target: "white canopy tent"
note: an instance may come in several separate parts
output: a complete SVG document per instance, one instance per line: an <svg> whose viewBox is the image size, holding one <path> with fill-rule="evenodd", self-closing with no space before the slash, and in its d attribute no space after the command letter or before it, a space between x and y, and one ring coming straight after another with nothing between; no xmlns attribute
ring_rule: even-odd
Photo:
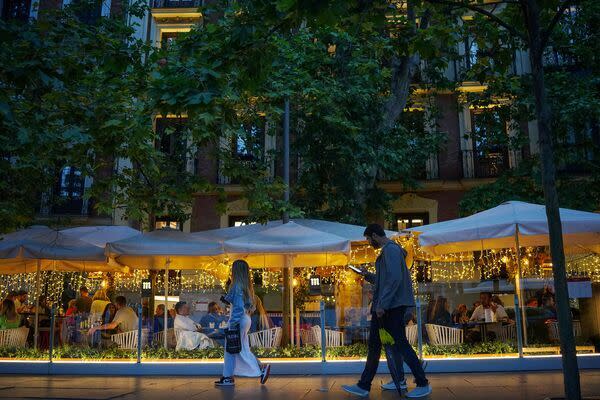
<svg viewBox="0 0 600 400"><path fill-rule="evenodd" d="M0 274L9 274L30 273L40 271L88 272L97 271L113 271L121 267L108 264L104 252L104 247L92 244L62 231L51 229L45 226L32 226L32 227L0 236Z"/></svg>
<svg viewBox="0 0 600 400"><path fill-rule="evenodd" d="M36 298L34 346L37 346L38 336L40 276L40 271L88 272L121 270L122 267L109 264L104 253L104 245L99 246L88 241L80 240L77 235L66 233L62 231L51 229L45 226L32 226L32 227L0 236L0 274L7 274L36 273ZM85 227L90 231L94 227Z"/></svg>
<svg viewBox="0 0 600 400"><path fill-rule="evenodd" d="M523 304L523 282L521 270L520 253L521 246L541 246L549 244L549 234L545 206L517 201L509 201L491 209L480 212L464 218L408 229L416 235L423 250L435 256L452 253L504 248L515 248L517 255L517 265L516 290L520 303ZM560 208L560 213L565 247L580 249L588 251L596 249L600 244L600 214ZM525 308L522 308L523 320L526 319Z"/></svg>
<svg viewBox="0 0 600 400"><path fill-rule="evenodd" d="M521 246L540 246L548 244L548 227L545 206L517 201L509 201L489 210L483 211L467 217L408 229L418 236L419 243L423 250L433 255L439 255L469 251L479 251L483 249L514 248L517 239ZM566 209L560 209L565 246L587 248L592 249L600 244L600 214Z"/></svg>
<svg viewBox="0 0 600 400"><path fill-rule="evenodd" d="M216 241L222 244L224 253L230 258L244 258L252 267L292 267L338 265L345 265L352 261L361 262L373 261L374 251L364 253L359 260L350 260L350 252L353 245L367 245L363 235L364 227L360 226L320 220L304 219L296 219L285 224L278 220L269 222L265 224L253 224L192 233L192 237ZM400 235L398 232L386 231L387 237L396 237Z"/></svg>

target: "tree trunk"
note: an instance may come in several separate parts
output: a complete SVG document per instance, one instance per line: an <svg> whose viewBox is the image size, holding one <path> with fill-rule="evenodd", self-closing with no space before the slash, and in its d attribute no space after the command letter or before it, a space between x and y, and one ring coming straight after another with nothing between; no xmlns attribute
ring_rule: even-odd
<svg viewBox="0 0 600 400"><path fill-rule="evenodd" d="M555 170L551 131L551 112L547 99L542 58L543 54L540 23L540 13L536 0L525 0L524 7L526 27L529 37L530 57L538 127L539 134L542 180L548 222L554 281L559 327L560 344L562 357L565 395L568 400L581 400L580 379L576 355L576 350L570 310L561 222L558 197L555 180Z"/></svg>
<svg viewBox="0 0 600 400"><path fill-rule="evenodd" d="M390 85L390 95L383 106L383 116L377 130L379 134L385 133L393 129L407 104L410 93L410 87L415 70L421 60L419 54L412 54L399 57L394 55L391 59L391 65L392 75ZM367 172L367 176L365 180L360 186L357 192L357 201L364 206L364 217L373 215L372 211L367 209L368 205L366 196L368 191L376 186L378 175L378 167L374 161ZM412 36L416 35L417 30L415 8L414 0L409 0L407 3L407 20L411 27ZM374 152L377 158L385 143L379 142ZM423 21L421 26L426 28L427 22Z"/></svg>

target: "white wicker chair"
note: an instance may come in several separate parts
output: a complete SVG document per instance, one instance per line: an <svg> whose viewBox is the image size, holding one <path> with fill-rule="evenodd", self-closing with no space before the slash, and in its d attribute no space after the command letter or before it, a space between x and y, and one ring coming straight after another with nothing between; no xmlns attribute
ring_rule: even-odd
<svg viewBox="0 0 600 400"><path fill-rule="evenodd" d="M255 332L249 334L249 342L251 347L270 348L276 348L280 346L282 337L282 328L278 327L274 327L269 329Z"/></svg>
<svg viewBox="0 0 600 400"><path fill-rule="evenodd" d="M435 345L454 345L463 343L463 330L454 328L433 324L425 324L430 344Z"/></svg>
<svg viewBox="0 0 600 400"><path fill-rule="evenodd" d="M167 344L168 348L175 348L176 346L176 339L175 332L174 328L169 328L167 331ZM161 331L154 333L153 338L153 344L156 345L160 346L164 346L164 331L161 330Z"/></svg>
<svg viewBox="0 0 600 400"><path fill-rule="evenodd" d="M339 347L344 345L344 332L329 329L325 329L326 347ZM312 327L312 331L317 340L317 345L320 346L321 344L321 327L317 325Z"/></svg>
<svg viewBox="0 0 600 400"><path fill-rule="evenodd" d="M133 350L137 349L138 341L138 331L136 330L111 335L111 340L119 346L119 348ZM142 348L147 344L148 334L148 329L142 329Z"/></svg>
<svg viewBox="0 0 600 400"><path fill-rule="evenodd" d="M549 339L554 342L560 342L559 333L559 329L558 322L550 322L547 324L549 335ZM573 321L573 333L576 338L582 335L581 321Z"/></svg>
<svg viewBox="0 0 600 400"><path fill-rule="evenodd" d="M304 346L315 345L319 345L318 340L314 333L312 329L300 329L300 335L302 343Z"/></svg>
<svg viewBox="0 0 600 400"><path fill-rule="evenodd" d="M27 339L29 332L29 328L25 327L19 327L19 328L0 330L0 347L25 347Z"/></svg>
<svg viewBox="0 0 600 400"><path fill-rule="evenodd" d="M515 342L516 340L516 325L514 324L507 324L509 325L504 325L499 328L500 329L493 331L496 335L496 339L499 341L506 342Z"/></svg>
<svg viewBox="0 0 600 400"><path fill-rule="evenodd" d="M405 329L406 334L408 341L412 346L416 346L418 341L418 327L415 323L414 325L406 326Z"/></svg>

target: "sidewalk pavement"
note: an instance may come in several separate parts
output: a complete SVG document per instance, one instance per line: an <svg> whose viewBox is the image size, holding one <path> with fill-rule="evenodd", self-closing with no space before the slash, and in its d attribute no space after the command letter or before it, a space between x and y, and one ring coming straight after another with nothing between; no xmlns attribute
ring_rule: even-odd
<svg viewBox="0 0 600 400"><path fill-rule="evenodd" d="M266 385L260 386L258 379L238 378L235 388L215 388L213 382L217 377L182 377L152 376L142 377L44 376L0 375L0 399L78 399L127 400L132 399L155 400L197 399L216 400L351 400L356 398L342 391L339 385L355 383L358 377L353 375L329 376L272 376ZM428 398L434 400L477 400L532 400L559 397L563 395L562 374L555 372L533 372L529 373L499 373L433 374L429 376L434 392ZM600 400L600 370L582 371L581 377L583 396ZM377 375L369 398L386 400L399 399L397 393L380 391L379 384L390 379L385 375ZM415 386L409 381L409 389Z"/></svg>

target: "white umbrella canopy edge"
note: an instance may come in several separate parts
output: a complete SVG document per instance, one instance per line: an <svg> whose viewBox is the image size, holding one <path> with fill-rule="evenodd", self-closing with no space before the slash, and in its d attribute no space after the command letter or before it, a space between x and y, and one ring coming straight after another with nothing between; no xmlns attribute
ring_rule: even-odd
<svg viewBox="0 0 600 400"><path fill-rule="evenodd" d="M84 226L64 229L60 231L67 236L74 237L87 243L93 244L98 247L105 248L106 244L110 242L114 242L143 234L139 231L128 226L112 225L94 225L92 226Z"/></svg>
<svg viewBox="0 0 600 400"><path fill-rule="evenodd" d="M548 231L545 210L545 206L515 201L511 201L489 210L483 211L468 217L410 229L409 231L417 233L419 242L424 250L435 255L466 251L476 251L481 249L514 247L515 237L518 231L521 246L534 246L547 244L547 237ZM591 245L600 243L600 214L566 209L561 209L561 215L565 244L570 246L581 245Z"/></svg>
<svg viewBox="0 0 600 400"><path fill-rule="evenodd" d="M291 219L289 223L292 223L319 231L341 237L352 242L366 242L363 235L365 226L354 225L331 221L311 219ZM224 241L237 238L238 237L259 232L279 226L283 225L282 220L274 220L263 224L253 224L202 231L192 233L194 236L210 240ZM386 230L386 235L391 238L405 235L407 234L389 230Z"/></svg>
<svg viewBox="0 0 600 400"><path fill-rule="evenodd" d="M111 259L125 266L136 269L164 269L166 264L170 263L170 268L183 269L199 269L220 262L223 257L223 245L218 242L195 237L191 234L171 229L161 229L113 242L108 242L106 248L106 255Z"/></svg>

